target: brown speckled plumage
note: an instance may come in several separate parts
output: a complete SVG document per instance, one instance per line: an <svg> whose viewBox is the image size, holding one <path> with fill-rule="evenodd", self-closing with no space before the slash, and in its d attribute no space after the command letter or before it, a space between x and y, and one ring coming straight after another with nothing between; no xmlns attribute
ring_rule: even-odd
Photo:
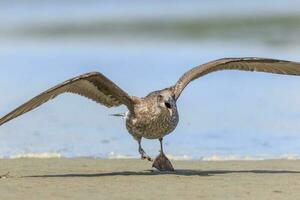
<svg viewBox="0 0 300 200"><path fill-rule="evenodd" d="M127 129L132 136L136 138L140 138L155 139L161 138L170 133L174 130L178 123L179 119L177 108L175 100L171 97L173 92L169 89L165 89L159 93L150 95L144 98L140 99L136 98L136 102L134 106L134 111L133 109L134 114L129 113L129 114L126 120L126 125ZM171 115L169 110L165 107L165 102L169 102L172 107ZM164 95L160 102L159 103L158 95Z"/></svg>
<svg viewBox="0 0 300 200"><path fill-rule="evenodd" d="M219 60L213 61L193 68L183 75L175 85L165 89L153 92L143 98L134 97L130 96L115 84L99 72L87 73L64 82L44 92L16 109L0 119L0 126L9 121L23 114L32 110L61 94L67 92L77 94L88 98L107 107L126 105L129 111L125 114L126 122L127 131L139 142L139 152L144 159L152 160L145 152L142 148L141 143L142 138L153 139L159 139L161 143L161 153L154 162L153 166L161 170L173 170L171 163L163 153L162 138L173 131L177 126L179 119L176 102L184 89L190 82L209 73L221 70L232 70L255 71L300 76L300 63L273 59L259 58L225 58Z"/></svg>

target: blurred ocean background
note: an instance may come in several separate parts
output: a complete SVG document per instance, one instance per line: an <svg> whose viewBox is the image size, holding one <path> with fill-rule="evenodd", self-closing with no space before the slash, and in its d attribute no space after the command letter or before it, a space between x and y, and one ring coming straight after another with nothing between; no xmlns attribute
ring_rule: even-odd
<svg viewBox="0 0 300 200"><path fill-rule="evenodd" d="M91 71L100 71L116 83L131 95L143 96L151 91L167 87L175 83L181 75L192 67L216 59L227 57L255 56L300 61L300 0L257 0L249 1L227 0L148 1L142 0L104 1L88 0L0 0L0 117L39 93L69 78ZM180 123L175 131L165 138L165 152L176 159L202 159L206 160L229 159L270 159L277 158L298 159L300 154L300 77L233 71L223 71L208 75L190 84L179 100ZM127 132L123 120L108 115L126 111L125 107L109 109L78 96L67 94L61 96L37 109L0 127L0 157L45 156L119 158L128 157L139 157L136 142ZM159 142L155 140L143 140L144 149L153 157L159 153Z"/></svg>

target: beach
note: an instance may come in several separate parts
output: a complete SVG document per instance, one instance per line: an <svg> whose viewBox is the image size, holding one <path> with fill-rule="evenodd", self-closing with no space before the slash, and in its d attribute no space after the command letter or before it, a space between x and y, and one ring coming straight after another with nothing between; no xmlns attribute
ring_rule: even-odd
<svg viewBox="0 0 300 200"><path fill-rule="evenodd" d="M138 144L126 129L126 120L110 115L129 112L127 106L103 106L101 98L108 94L105 105L124 103L122 96L109 96L110 87L101 87L102 83L94 82L95 87L85 81L82 94L90 93L93 98L97 96L97 103L74 94L51 95L52 100L38 107L28 104L33 110L0 126L0 200L57 200L64 199L109 200L180 199L221 200L300 199L300 97L299 93L300 77L258 72L252 73L239 70L223 70L213 73L208 73L186 86L176 105L180 117L178 125L172 133L165 136L163 144L165 152L177 171L168 173L155 170L150 162L139 159ZM224 58L253 57L286 60L300 62L300 0L207 1L98 1L70 0L50 1L0 0L0 72L0 119L18 107L39 94L71 78L90 72L100 72L130 96L143 97L154 91L173 86L181 77L194 67L202 65L205 72L211 72L219 67L207 71L205 63ZM155 158L160 150L160 141L144 139L141 145L150 157ZM67 91L80 90L81 86L66 86ZM226 69L241 68L239 62L235 63ZM272 72L281 70L275 66ZM100 89L96 95L95 88Z"/></svg>
<svg viewBox="0 0 300 200"><path fill-rule="evenodd" d="M291 199L295 199L299 198L300 192L300 161L296 160L243 161L173 161L176 171L171 173L159 172L151 168L151 164L145 161L133 159L114 159L116 160L102 159L79 158L73 159L58 158L52 159L35 159L28 158L24 159L0 159L0 170L1 174L5 174L9 172L7 176L0 179L0 199L10 200L27 199L47 199L51 200L66 199L99 199L103 200L108 199L209 199Z"/></svg>

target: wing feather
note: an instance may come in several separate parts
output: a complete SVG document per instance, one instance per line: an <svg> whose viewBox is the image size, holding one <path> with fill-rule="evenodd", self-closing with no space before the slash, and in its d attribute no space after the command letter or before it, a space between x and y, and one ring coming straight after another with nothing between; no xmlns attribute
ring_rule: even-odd
<svg viewBox="0 0 300 200"><path fill-rule="evenodd" d="M66 93L72 93L83 96L103 105L107 107L112 107L119 106L123 104L127 106L129 110L133 110L133 101L131 97L125 92L115 84L99 72L91 72L74 78L66 81L40 94L14 110L2 118L0 120L0 125L1 125L23 114L32 110L54 98L61 94Z"/></svg>
<svg viewBox="0 0 300 200"><path fill-rule="evenodd" d="M200 77L212 72L223 70L233 70L254 71L272 73L278 74L291 75L295 75L300 76L300 63L282 60L263 58L247 57L245 58L225 58L213 61L196 67L192 69L187 72L181 77L173 88L173 92L176 100L177 100L184 89L190 82Z"/></svg>

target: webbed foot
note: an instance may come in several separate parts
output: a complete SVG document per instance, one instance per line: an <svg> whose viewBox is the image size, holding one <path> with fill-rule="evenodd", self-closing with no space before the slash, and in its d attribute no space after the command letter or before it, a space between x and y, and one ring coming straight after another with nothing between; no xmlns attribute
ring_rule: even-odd
<svg viewBox="0 0 300 200"><path fill-rule="evenodd" d="M151 157L147 155L145 151L140 147L139 150L140 156L141 154L141 159L143 160L147 160L151 162L153 161Z"/></svg>
<svg viewBox="0 0 300 200"><path fill-rule="evenodd" d="M147 160L151 162L153 161L151 157L146 154L142 154L141 157L142 160Z"/></svg>
<svg viewBox="0 0 300 200"><path fill-rule="evenodd" d="M153 167L159 170L160 171L174 171L174 169L170 161L165 155L164 153L160 153L160 155L156 157L155 161L154 159Z"/></svg>

